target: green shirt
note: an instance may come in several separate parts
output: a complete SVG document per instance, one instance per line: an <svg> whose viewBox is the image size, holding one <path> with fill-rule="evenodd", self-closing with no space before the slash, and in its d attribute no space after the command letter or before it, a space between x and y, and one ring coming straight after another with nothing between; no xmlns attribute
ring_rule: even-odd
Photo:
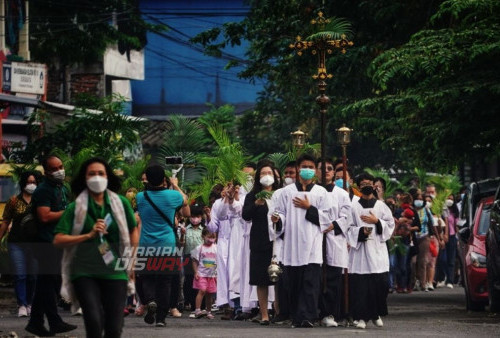
<svg viewBox="0 0 500 338"><path fill-rule="evenodd" d="M65 210L68 204L68 199L69 193L67 188L63 185L57 184L49 179L45 179L40 185L38 185L32 196L32 209L37 220L38 236L40 241L52 243L54 238L54 229L57 223L58 222L46 223L42 223L37 216L37 207L49 207L51 212L55 212Z"/></svg>
<svg viewBox="0 0 500 338"><path fill-rule="evenodd" d="M81 277L88 277L104 279L118 279L127 280L127 275L126 271L122 270L115 271L115 264L106 265L98 249L101 242L100 235L79 244L77 248L71 264L71 280ZM107 234L102 237L109 243L115 258L119 258L119 232L118 225L114 219L108 195L106 192L103 206L98 205L91 196L89 196L87 217L86 216L81 234L89 233L92 229L97 219L104 219L108 212L112 217L112 221L107 230ZM55 233L72 234L75 211L75 202L72 202L65 211L58 223L55 229ZM128 200L124 197L119 195L123 205L129 232L137 226L135 216L132 208Z"/></svg>

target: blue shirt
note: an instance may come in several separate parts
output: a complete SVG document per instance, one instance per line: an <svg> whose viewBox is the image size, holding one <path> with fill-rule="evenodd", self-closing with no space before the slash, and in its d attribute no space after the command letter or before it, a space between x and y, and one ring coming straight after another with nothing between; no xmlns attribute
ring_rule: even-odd
<svg viewBox="0 0 500 338"><path fill-rule="evenodd" d="M141 227L140 244L142 246L158 247L159 246L175 248L175 235L173 229L155 209L151 205L145 197L143 192L139 192L136 197L139 215L142 223ZM175 190L169 190L154 191L148 190L148 195L154 203L170 220L175 225L175 213L183 204L183 197L181 193Z"/></svg>

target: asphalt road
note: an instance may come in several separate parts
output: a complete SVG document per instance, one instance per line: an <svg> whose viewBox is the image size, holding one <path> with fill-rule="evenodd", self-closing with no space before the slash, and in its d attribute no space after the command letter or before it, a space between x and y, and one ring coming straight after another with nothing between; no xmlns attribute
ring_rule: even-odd
<svg viewBox="0 0 500 338"><path fill-rule="evenodd" d="M145 324L142 318L131 315L125 318L124 337L250 337L254 338L263 337L285 337L326 336L339 335L343 336L418 337L500 337L500 317L491 315L487 312L466 312L465 307L464 291L460 286L452 290L446 288L438 289L433 292L415 292L411 294L389 294L389 316L383 318L385 327L377 328L370 322L365 330L346 327L329 328L315 327L310 329L292 328L286 326L272 325L266 328L252 322L223 321L217 316L215 320L201 319L189 319L186 312L180 319L168 318L166 328L157 328ZM0 337L6 337L10 332L14 332L20 337L29 337L28 333L23 329L27 322L27 318L17 318L14 304L5 304L10 301L4 298L0 307ZM78 325L78 329L67 335L58 335L62 337L85 337L82 317L72 317L66 312L61 312L63 319L70 323Z"/></svg>

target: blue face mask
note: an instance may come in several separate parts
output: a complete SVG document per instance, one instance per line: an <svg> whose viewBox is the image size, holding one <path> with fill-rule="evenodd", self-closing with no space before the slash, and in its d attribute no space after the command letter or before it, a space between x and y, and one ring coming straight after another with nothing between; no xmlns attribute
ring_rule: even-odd
<svg viewBox="0 0 500 338"><path fill-rule="evenodd" d="M311 180L315 175L315 170L313 169L305 168L301 168L299 173L301 178L305 180Z"/></svg>
<svg viewBox="0 0 500 338"><path fill-rule="evenodd" d="M343 189L344 188L343 185L343 181L344 183L343 179L339 179L335 180L335 185L338 187ZM349 182L346 182L346 188L349 188L350 187Z"/></svg>

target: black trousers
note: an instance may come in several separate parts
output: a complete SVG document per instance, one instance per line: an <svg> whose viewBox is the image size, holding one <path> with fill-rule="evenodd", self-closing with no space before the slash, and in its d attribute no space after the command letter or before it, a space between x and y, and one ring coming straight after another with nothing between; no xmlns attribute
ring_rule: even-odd
<svg viewBox="0 0 500 338"><path fill-rule="evenodd" d="M283 264L280 264L283 272L280 276L276 285L278 291L277 295L279 302L279 314L281 317L288 318L290 317L290 292L288 270L284 268Z"/></svg>
<svg viewBox="0 0 500 338"><path fill-rule="evenodd" d="M144 304L148 304L150 302L155 301L157 305L156 322L160 322L164 321L168 312L169 307L170 303L170 298L172 279L172 274L160 273L157 274L153 273L149 273L141 275L143 292L144 298Z"/></svg>
<svg viewBox="0 0 500 338"><path fill-rule="evenodd" d="M184 297L184 304L190 304L192 309L194 309L195 305L195 301L197 294L197 290L193 289L193 285L194 275L192 274L185 274L184 277L184 283L183 287Z"/></svg>
<svg viewBox="0 0 500 338"><path fill-rule="evenodd" d="M57 300L61 283L60 270L62 254L61 250L57 249L50 243L36 243L35 252L38 262L38 272L30 319L28 325L39 327L44 325L44 319L45 315L51 330L63 322L57 310Z"/></svg>
<svg viewBox="0 0 500 338"><path fill-rule="evenodd" d="M349 289L350 313L354 320L375 320L380 316L386 316L388 313L387 305L388 287L388 272L383 273L374 274L349 274Z"/></svg>
<svg viewBox="0 0 500 338"><path fill-rule="evenodd" d="M127 291L127 280L111 280L86 277L81 277L72 282L83 313L83 317L86 331L86 336L90 338L99 337L103 337L103 331L106 338L120 337L123 329L124 319L124 308Z"/></svg>
<svg viewBox="0 0 500 338"><path fill-rule="evenodd" d="M320 317L324 318L331 315L337 320L341 319L342 315L342 310L341 312L344 297L342 292L343 288L343 277L342 273L344 268L328 266L328 264L325 268L326 278L326 288L325 292L321 291L319 303L320 307Z"/></svg>
<svg viewBox="0 0 500 338"><path fill-rule="evenodd" d="M285 266L288 273L290 289L290 312L291 318L294 323L299 324L304 320L315 321L318 317L318 303L320 291L321 272L321 268L320 264L310 264L302 266Z"/></svg>
<svg viewBox="0 0 500 338"><path fill-rule="evenodd" d="M180 283L181 277L179 272L175 272L172 276L171 285L170 299L169 304L169 308L177 308L178 306L179 297L180 293ZM178 309L181 310L183 309Z"/></svg>

